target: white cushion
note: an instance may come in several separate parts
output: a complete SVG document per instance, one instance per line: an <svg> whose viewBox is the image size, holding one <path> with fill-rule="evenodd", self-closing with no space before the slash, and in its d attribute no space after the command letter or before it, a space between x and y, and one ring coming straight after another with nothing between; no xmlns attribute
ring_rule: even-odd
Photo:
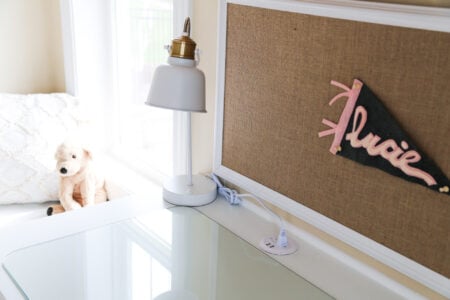
<svg viewBox="0 0 450 300"><path fill-rule="evenodd" d="M55 169L54 154L57 146L77 130L80 122L79 111L79 100L67 94L34 94L28 95L6 94L0 93L0 204L21 203L35 203L58 199L58 178Z"/></svg>

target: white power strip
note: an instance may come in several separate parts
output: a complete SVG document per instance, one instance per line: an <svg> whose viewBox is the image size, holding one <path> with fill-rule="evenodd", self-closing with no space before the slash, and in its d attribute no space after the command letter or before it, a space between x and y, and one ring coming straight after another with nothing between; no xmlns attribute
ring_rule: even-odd
<svg viewBox="0 0 450 300"><path fill-rule="evenodd" d="M296 244L295 244L291 241L286 244L288 245L282 246L278 245L277 243L277 239L273 237L266 237L261 240L259 245L260 245L261 250L262 250L268 253L276 255L287 255L292 254L296 252L298 248Z"/></svg>

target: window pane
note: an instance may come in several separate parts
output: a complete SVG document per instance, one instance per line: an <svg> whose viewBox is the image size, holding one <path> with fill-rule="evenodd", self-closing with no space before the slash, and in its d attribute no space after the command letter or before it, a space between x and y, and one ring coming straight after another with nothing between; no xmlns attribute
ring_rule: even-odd
<svg viewBox="0 0 450 300"><path fill-rule="evenodd" d="M158 65L165 62L168 56L167 52L163 47L171 42L173 35L173 5L172 0L116 0L116 16L117 76L117 86L119 98L118 108L119 126L119 137L117 143L117 149L122 157L131 160L143 168L151 168L163 174L168 175L172 173L173 165L172 153L173 133L173 111L144 106L149 90L153 72Z"/></svg>

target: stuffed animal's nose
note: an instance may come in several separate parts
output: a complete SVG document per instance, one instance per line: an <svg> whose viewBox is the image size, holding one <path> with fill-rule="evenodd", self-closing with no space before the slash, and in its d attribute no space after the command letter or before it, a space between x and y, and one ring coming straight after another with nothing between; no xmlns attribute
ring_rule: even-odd
<svg viewBox="0 0 450 300"><path fill-rule="evenodd" d="M67 173L67 169L63 167L63 168L60 169L60 173L62 174L66 174Z"/></svg>

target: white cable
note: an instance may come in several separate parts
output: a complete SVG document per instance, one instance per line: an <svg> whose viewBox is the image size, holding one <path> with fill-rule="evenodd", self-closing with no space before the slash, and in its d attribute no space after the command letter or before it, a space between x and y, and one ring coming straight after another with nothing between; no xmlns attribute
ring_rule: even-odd
<svg viewBox="0 0 450 300"><path fill-rule="evenodd" d="M218 187L218 193L224 197L231 205L238 205L242 202L241 198L251 198L257 200L260 205L270 214L280 221L280 231L278 236L276 240L276 246L282 248L287 248L289 244L288 243L287 237L284 224L284 220L277 214L266 206L262 200L258 197L248 193L244 194L239 194L236 190L228 188L223 185L219 179L215 174L211 174L211 177Z"/></svg>
<svg viewBox="0 0 450 300"><path fill-rule="evenodd" d="M219 179L215 174L211 174L211 177L218 187L218 193L224 197L231 205L239 205L241 202L241 198L240 200L239 195L236 190L231 189L224 186Z"/></svg>
<svg viewBox="0 0 450 300"><path fill-rule="evenodd" d="M281 229L284 230L284 220L277 214L267 207L264 203L260 198L255 196L251 194L237 194L238 197L251 198L257 200L262 207L273 216L277 219L279 220Z"/></svg>

